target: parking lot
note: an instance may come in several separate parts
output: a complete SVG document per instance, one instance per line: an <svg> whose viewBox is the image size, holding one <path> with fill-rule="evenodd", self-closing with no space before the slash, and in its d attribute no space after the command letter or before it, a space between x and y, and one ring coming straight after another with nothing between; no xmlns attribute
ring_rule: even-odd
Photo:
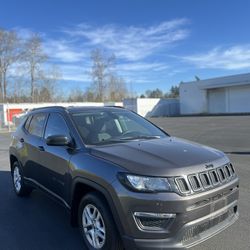
<svg viewBox="0 0 250 250"><path fill-rule="evenodd" d="M75 249L73 250L83 249L82 242L77 229L71 228L69 221L69 216L66 211L59 205L38 191L34 191L29 198L22 199L16 197L12 189L8 159L8 148L10 140L10 135L6 133L0 133L0 250L48 250L53 249L68 250ZM167 118L156 118L151 120L172 135L188 139L217 148L227 153L233 163L240 178L240 199L239 203L240 219L232 226L218 235L196 247L191 250L233 250L237 249L246 250L250 249L250 183L250 116L227 116L221 117L217 117L189 117Z"/></svg>

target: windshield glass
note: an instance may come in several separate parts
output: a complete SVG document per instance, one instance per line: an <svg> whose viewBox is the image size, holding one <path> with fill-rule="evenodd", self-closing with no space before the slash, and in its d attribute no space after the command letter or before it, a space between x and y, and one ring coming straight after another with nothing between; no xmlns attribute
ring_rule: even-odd
<svg viewBox="0 0 250 250"><path fill-rule="evenodd" d="M152 139L167 137L168 135L156 127L146 120L137 115L132 112L122 110L120 111L85 111L72 114L73 119L80 134L83 139L84 143L88 145L93 145L124 142L129 140Z"/></svg>

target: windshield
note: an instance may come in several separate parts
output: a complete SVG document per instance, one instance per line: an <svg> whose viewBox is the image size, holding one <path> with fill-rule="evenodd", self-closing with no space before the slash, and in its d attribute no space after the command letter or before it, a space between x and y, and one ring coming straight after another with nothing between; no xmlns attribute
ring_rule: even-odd
<svg viewBox="0 0 250 250"><path fill-rule="evenodd" d="M85 144L89 145L93 145L124 142L129 140L152 139L167 137L168 135L156 127L146 120L132 112L122 110L120 111L97 111L73 113L72 116L78 130Z"/></svg>

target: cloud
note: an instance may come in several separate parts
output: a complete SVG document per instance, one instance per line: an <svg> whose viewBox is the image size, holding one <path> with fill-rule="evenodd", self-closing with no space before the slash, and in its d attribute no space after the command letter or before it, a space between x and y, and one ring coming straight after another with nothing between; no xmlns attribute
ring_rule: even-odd
<svg viewBox="0 0 250 250"><path fill-rule="evenodd" d="M246 44L248 45L242 45L232 46L227 48L217 47L205 53L198 54L186 56L182 57L181 59L185 61L193 64L200 68L223 69L229 70L233 70L250 69L250 44Z"/></svg>
<svg viewBox="0 0 250 250"><path fill-rule="evenodd" d="M189 30L187 27L190 21L186 19L176 19L162 22L161 23L141 26L137 25L127 26L112 24L97 26L86 23L77 25L70 28L64 28L56 31L56 33L50 34L41 33L43 41L43 46L45 53L49 55L49 60L44 67L49 68L53 65L57 65L62 73L64 81L82 82L87 84L91 83L91 78L89 73L92 63L90 57L92 50L96 48L102 49L109 54L114 53L117 59L116 68L118 76L123 77L127 83L148 84L153 84L161 78L163 73L171 69L170 64L165 62L162 58L166 58L166 54L181 41L185 39L189 36ZM25 28L17 28L19 36L25 39L30 37L33 31Z"/></svg>
<svg viewBox="0 0 250 250"><path fill-rule="evenodd" d="M130 71L128 72L135 71L146 71L150 70L157 71L165 70L165 69L169 68L169 66L163 63L153 63L137 62L134 62L130 63L123 63L118 65L117 68L120 71Z"/></svg>
<svg viewBox="0 0 250 250"><path fill-rule="evenodd" d="M88 56L88 52L80 47L80 46L69 40L64 39L55 40L57 39L46 39L44 43L44 49L47 54L53 59L51 60L55 60L65 63L63 62L71 63L83 61Z"/></svg>
<svg viewBox="0 0 250 250"><path fill-rule="evenodd" d="M30 29L21 27L16 27L12 29L14 30L12 31L15 31L20 38L25 39L29 39L32 35L33 33L34 35L34 31ZM41 34L40 32L39 35L43 36L42 32Z"/></svg>
<svg viewBox="0 0 250 250"><path fill-rule="evenodd" d="M75 65L63 64L59 66L63 74L63 79L67 81L85 82L88 82L88 84L91 80L90 76L88 73L89 68L83 66Z"/></svg>
<svg viewBox="0 0 250 250"><path fill-rule="evenodd" d="M170 45L175 45L179 41L185 39L190 34L186 26L190 22L186 19L175 19L175 20L163 22L157 25L153 25L145 27L137 26L129 26L107 25L98 27L87 24L81 24L72 29L63 30L72 37L77 38L84 38L88 45L95 47L98 46L113 52L117 57L132 61L136 61L147 57Z"/></svg>
<svg viewBox="0 0 250 250"><path fill-rule="evenodd" d="M42 42L43 48L45 52L52 60L53 61L57 61L63 63L67 62L68 63L72 63L81 61L88 56L89 56L89 51L85 51L87 50L80 47L75 41L66 37L62 39L50 38L47 34L39 32L39 33L27 28L17 27L16 27L12 29L17 32L17 34L21 39L26 40L32 37L33 34L38 34L42 38Z"/></svg>

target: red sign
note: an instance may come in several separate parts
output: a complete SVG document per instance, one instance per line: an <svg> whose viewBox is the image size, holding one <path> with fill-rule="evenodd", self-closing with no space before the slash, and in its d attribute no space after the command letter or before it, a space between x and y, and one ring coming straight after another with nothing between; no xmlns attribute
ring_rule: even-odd
<svg viewBox="0 0 250 250"><path fill-rule="evenodd" d="M12 120L14 116L23 112L23 109L13 109L9 108L11 109L7 109L7 120L8 122L12 122Z"/></svg>

